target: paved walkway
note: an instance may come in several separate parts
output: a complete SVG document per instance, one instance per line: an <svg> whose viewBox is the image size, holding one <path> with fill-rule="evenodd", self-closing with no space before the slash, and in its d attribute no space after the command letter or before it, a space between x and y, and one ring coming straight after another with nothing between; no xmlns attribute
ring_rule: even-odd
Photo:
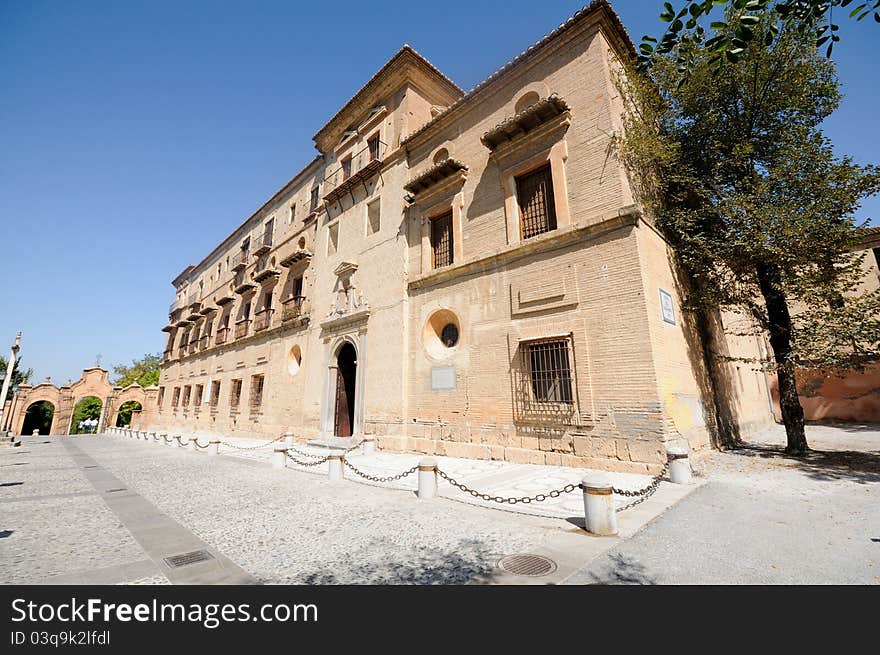
<svg viewBox="0 0 880 655"><path fill-rule="evenodd" d="M808 443L817 451L802 460L783 457L784 433L780 427L760 435L750 446L732 452L714 454L705 465L709 482L629 539L619 543L568 579L569 583L688 584L880 584L880 426L808 426Z"/></svg>
<svg viewBox="0 0 880 655"><path fill-rule="evenodd" d="M546 517L474 506L448 489L442 490L448 496L425 502L414 496L414 478L396 486L353 483L352 478L333 483L318 471L271 469L267 460L271 447L245 451L225 446L220 456L118 436L101 435L72 437L24 437L22 447L0 449L0 583L245 583L545 583L562 581L618 541L592 537L582 530L581 492L545 510ZM439 458L444 470L482 490L498 495L544 492L562 483L579 480L585 471ZM656 495L620 516L621 533L630 535L694 488L662 483ZM523 553L544 555L556 561L557 571L543 578L521 578L503 572L495 566L502 556ZM398 472L417 462L418 456L383 454L352 456L356 465L374 473ZM198 550L206 550L212 559L178 569L171 568L165 558ZM614 476L616 484L642 483L640 476Z"/></svg>

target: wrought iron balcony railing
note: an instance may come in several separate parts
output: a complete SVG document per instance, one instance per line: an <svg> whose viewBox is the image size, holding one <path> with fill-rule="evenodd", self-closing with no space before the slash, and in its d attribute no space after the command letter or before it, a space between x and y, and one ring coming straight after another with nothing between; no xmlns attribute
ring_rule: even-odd
<svg viewBox="0 0 880 655"><path fill-rule="evenodd" d="M256 312L254 324L254 331L256 332L264 330L268 328L271 322L271 318L275 309L269 308Z"/></svg>
<svg viewBox="0 0 880 655"><path fill-rule="evenodd" d="M235 330L234 335L236 339L239 339L247 336L249 332L249 329L251 321L248 319L244 319L237 322L235 326Z"/></svg>
<svg viewBox="0 0 880 655"><path fill-rule="evenodd" d="M215 338L215 345L222 345L226 343L230 329L229 327L220 327L217 331Z"/></svg>
<svg viewBox="0 0 880 655"><path fill-rule="evenodd" d="M293 320L303 315L305 296L292 296L282 302L282 322Z"/></svg>

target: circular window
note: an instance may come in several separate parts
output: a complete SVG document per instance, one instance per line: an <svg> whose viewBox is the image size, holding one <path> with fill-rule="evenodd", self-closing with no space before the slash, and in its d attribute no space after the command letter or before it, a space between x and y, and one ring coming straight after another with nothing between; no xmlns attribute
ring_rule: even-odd
<svg viewBox="0 0 880 655"><path fill-rule="evenodd" d="M288 372L293 376L297 375L301 368L302 356L300 345L296 344L291 348L288 354Z"/></svg>
<svg viewBox="0 0 880 655"><path fill-rule="evenodd" d="M436 359L443 359L449 357L460 342L460 323L457 315L452 310L442 309L432 313L427 320L423 329L422 338L424 346L429 356Z"/></svg>
<svg viewBox="0 0 880 655"><path fill-rule="evenodd" d="M458 343L459 337L459 331L457 326L453 323L449 323L442 328L440 339L444 346L448 348L452 348Z"/></svg>

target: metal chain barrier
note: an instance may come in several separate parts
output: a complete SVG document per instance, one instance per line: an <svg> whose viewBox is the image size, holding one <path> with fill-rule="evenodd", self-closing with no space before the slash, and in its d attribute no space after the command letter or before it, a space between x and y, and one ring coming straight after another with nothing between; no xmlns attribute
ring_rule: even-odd
<svg viewBox="0 0 880 655"><path fill-rule="evenodd" d="M323 456L310 453L300 450L293 446L287 445L287 449L290 450L303 457L316 458L320 458Z"/></svg>
<svg viewBox="0 0 880 655"><path fill-rule="evenodd" d="M209 448L211 444L209 443L203 446L199 444L198 439L194 439L194 443L197 449L205 449Z"/></svg>
<svg viewBox="0 0 880 655"><path fill-rule="evenodd" d="M324 457L313 462L309 462L300 460L291 455L289 451L285 451L285 456L292 461L297 464L304 467L310 467L319 465L324 463L329 460L329 456Z"/></svg>
<svg viewBox="0 0 880 655"><path fill-rule="evenodd" d="M518 503L527 504L534 502L541 502L551 498L556 498L564 494L570 493L580 486L577 484L569 484L560 489L551 491L545 494L539 494L529 497L506 497L494 496L474 490L452 478L438 467L437 474L453 486L469 494L474 497L486 501L513 505Z"/></svg>
<svg viewBox="0 0 880 655"><path fill-rule="evenodd" d="M284 435L282 435L268 442L264 443L254 446L238 446L225 441L221 442L222 445L238 450L246 451L250 450L254 450L266 447L281 440L285 438Z"/></svg>
<svg viewBox="0 0 880 655"><path fill-rule="evenodd" d="M190 442L192 440L188 438L186 442L184 443L181 441L179 441L180 445L183 447L187 446Z"/></svg>
<svg viewBox="0 0 880 655"><path fill-rule="evenodd" d="M663 467L658 475L654 477L650 483L641 489L632 491L622 490L612 487L612 491L616 494L626 497L632 497L636 498L634 501L616 510L619 512L625 511L645 501L655 493L663 477L668 473L669 463L667 459L667 463Z"/></svg>
<svg viewBox="0 0 880 655"><path fill-rule="evenodd" d="M373 476L359 469L352 464L345 458L343 456L343 464L357 475L365 479L375 482L382 483L396 481L415 473L420 467L417 465L399 474L385 477Z"/></svg>

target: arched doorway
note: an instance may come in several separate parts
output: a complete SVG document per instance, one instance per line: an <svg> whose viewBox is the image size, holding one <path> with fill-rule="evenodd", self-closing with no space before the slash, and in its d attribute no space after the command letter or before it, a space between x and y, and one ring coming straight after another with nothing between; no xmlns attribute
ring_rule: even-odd
<svg viewBox="0 0 880 655"><path fill-rule="evenodd" d="M354 423L357 370L357 352L351 343L345 342L337 353L337 372L334 420L334 435L340 437L352 437Z"/></svg>
<svg viewBox="0 0 880 655"><path fill-rule="evenodd" d="M140 402L133 400L123 403L119 408L115 425L117 427L123 427L127 425L131 425L132 412L143 410Z"/></svg>
<svg viewBox="0 0 880 655"><path fill-rule="evenodd" d="M22 435L28 435L32 434L34 430L38 430L40 435L50 435L55 408L51 402L47 401L37 401L28 406L26 410L23 426L21 431Z"/></svg>
<svg viewBox="0 0 880 655"><path fill-rule="evenodd" d="M75 434L90 433L96 431L98 425L101 419L101 413L103 406L101 399L95 396L86 396L77 402L74 409L68 433ZM94 426L80 425L86 421L93 422L97 421Z"/></svg>

